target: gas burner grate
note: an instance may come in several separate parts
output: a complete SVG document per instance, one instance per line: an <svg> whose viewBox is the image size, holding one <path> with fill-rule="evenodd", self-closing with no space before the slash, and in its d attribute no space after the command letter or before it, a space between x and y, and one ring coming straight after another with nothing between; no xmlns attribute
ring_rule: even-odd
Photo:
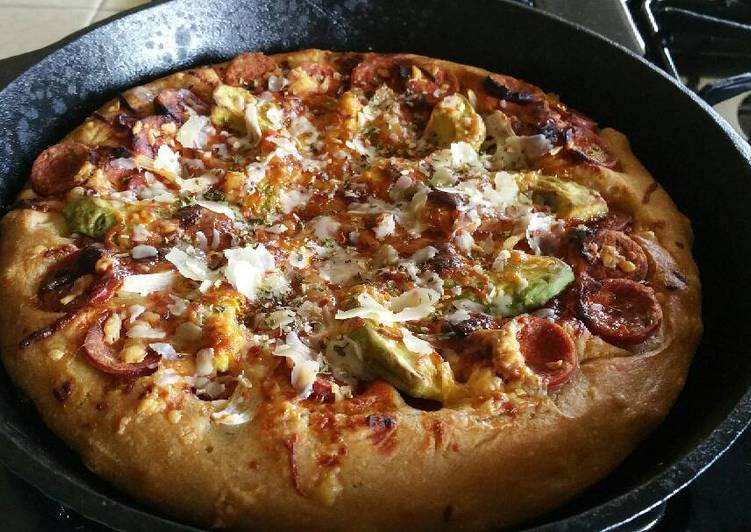
<svg viewBox="0 0 751 532"><path fill-rule="evenodd" d="M621 0L627 4L646 43L646 57L677 78L682 79L692 90L698 90L704 78L728 78L728 80L718 81L699 93L706 99L714 103L751 90L751 0Z"/></svg>

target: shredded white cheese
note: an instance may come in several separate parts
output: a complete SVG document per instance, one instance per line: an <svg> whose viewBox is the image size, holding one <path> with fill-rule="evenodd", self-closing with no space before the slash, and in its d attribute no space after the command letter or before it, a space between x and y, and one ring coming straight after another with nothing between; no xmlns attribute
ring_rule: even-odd
<svg viewBox="0 0 751 532"><path fill-rule="evenodd" d="M120 291L124 292L135 293L145 296L153 292L167 290L172 287L176 277L174 272L169 271L160 273L131 275L124 278Z"/></svg>
<svg viewBox="0 0 751 532"><path fill-rule="evenodd" d="M131 256L136 260L150 257L154 257L158 255L158 251L155 247L148 245L137 245L131 249Z"/></svg>
<svg viewBox="0 0 751 532"><path fill-rule="evenodd" d="M227 259L227 264L224 275L237 291L246 296L251 302L255 301L258 289L264 277L275 268L275 260L263 244L259 244L255 247L233 248L224 250L224 254Z"/></svg>
<svg viewBox="0 0 751 532"><path fill-rule="evenodd" d="M293 386L298 393L298 398L302 399L308 397L312 391L312 387L320 367L320 361L318 356L307 346L303 343L295 332L289 332L286 336L284 343L279 344L273 353L276 356L281 356L285 357L292 362L292 368L291 381Z"/></svg>
<svg viewBox="0 0 751 532"><path fill-rule="evenodd" d="M402 340L405 346L408 350L417 354L426 355L431 354L434 350L433 346L428 342L415 336L412 332L407 329L402 327L400 330L402 334Z"/></svg>
<svg viewBox="0 0 751 532"><path fill-rule="evenodd" d="M339 320L357 318L370 319L386 325L402 322L417 320L427 317L435 311L435 305L440 296L436 291L426 288L419 287L410 290L388 301L387 306L377 301L367 292L360 293L356 298L360 306L346 311L338 311L334 317Z"/></svg>
<svg viewBox="0 0 751 532"><path fill-rule="evenodd" d="M206 256L198 250L190 246L183 250L176 247L170 250L165 257L165 258L175 266L183 277L197 281L211 280L217 276L209 269Z"/></svg>
<svg viewBox="0 0 751 532"><path fill-rule="evenodd" d="M215 133L209 117L192 114L189 118L179 129L176 136L176 140L185 147L203 150L206 149L208 138Z"/></svg>

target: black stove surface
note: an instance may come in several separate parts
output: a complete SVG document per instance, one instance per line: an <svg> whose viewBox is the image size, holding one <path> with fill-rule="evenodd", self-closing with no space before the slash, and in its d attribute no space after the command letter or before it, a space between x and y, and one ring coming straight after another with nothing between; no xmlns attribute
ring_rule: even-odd
<svg viewBox="0 0 751 532"><path fill-rule="evenodd" d="M640 525L615 529L619 531L652 530L661 532L674 531L751 531L751 431L742 436L717 462L689 486L670 499L663 512L657 511L658 521L656 525L644 527L650 520L643 521ZM646 56L670 71L669 65L661 64L660 55L655 53L654 41L642 38L643 27L639 30L633 16L637 5L664 4L672 8L703 8L709 15L719 17L730 8L741 14L744 22L751 22L751 0L658 0L652 1L620 0L515 0L521 3L550 11L608 36L635 52ZM107 532L109 528L86 519L49 498L4 468L0 466L0 520L5 532L74 532ZM44 49L0 61L0 89L25 69L46 55ZM751 65L743 60L737 60L730 66L740 71L751 70ZM696 63L691 63L691 76L698 76ZM750 38L743 46L744 52L747 48Z"/></svg>

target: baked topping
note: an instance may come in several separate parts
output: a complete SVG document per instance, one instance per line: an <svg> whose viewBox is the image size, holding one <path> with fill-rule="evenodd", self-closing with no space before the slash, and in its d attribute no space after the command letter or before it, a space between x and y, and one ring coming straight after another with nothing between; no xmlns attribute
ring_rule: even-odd
<svg viewBox="0 0 751 532"><path fill-rule="evenodd" d="M167 88L144 99L143 93L124 95L115 115L93 124L128 132L131 144L118 148L66 142L45 150L33 167L32 187L40 195L65 195L61 214L71 237L103 247L86 247L53 268L38 290L39 307L55 313L100 307L89 316L83 351L94 366L111 375L134 377L170 370L193 382L196 396L205 401L228 401L226 415L215 412L212 419L232 425L252 419L249 403L261 382L250 377L280 367L286 380L274 393L309 404L334 404L362 393L372 381L385 380L409 398L459 405L478 400L499 400L500 393L539 398L570 380L577 363L571 330L555 322L575 317L557 313L561 296L578 299L580 317L592 332L619 346L643 342L660 324L661 312L652 289L645 285L649 263L643 250L599 193L558 171L575 163L614 165L595 134L595 125L535 88L501 75L479 80L475 89L462 89L456 76L433 63L394 56L367 56L357 65L278 62L256 52L236 57L223 71L197 70L194 90Z"/></svg>
<svg viewBox="0 0 751 532"><path fill-rule="evenodd" d="M579 233L572 238L572 251L569 257L579 273L585 272L594 279L625 278L637 281L642 281L647 277L648 269L647 257L641 246L631 238L625 232L608 229L602 229L594 233L590 232Z"/></svg>
<svg viewBox="0 0 751 532"><path fill-rule="evenodd" d="M116 313L109 313L100 315L86 333L83 345L83 349L90 363L98 369L108 374L120 377L137 377L151 374L156 371L160 356L151 353L131 362L123 361L117 354L111 345L120 339L120 327L121 323Z"/></svg>
<svg viewBox="0 0 751 532"><path fill-rule="evenodd" d="M31 184L34 191L38 194L44 196L65 193L76 185L76 177L88 162L90 151L88 147L76 142L63 142L52 146L41 153L34 162L31 171Z"/></svg>
<svg viewBox="0 0 751 532"><path fill-rule="evenodd" d="M524 316L516 319L518 325L516 336L521 352L528 366L536 373L544 377L549 389L558 387L565 383L571 376L576 367L576 358L574 342L567 332L560 326L548 320L534 316Z"/></svg>
<svg viewBox="0 0 751 532"><path fill-rule="evenodd" d="M585 279L581 292L581 316L590 329L607 341L620 346L638 344L647 339L662 322L662 310L651 287L626 279L607 279L601 282Z"/></svg>

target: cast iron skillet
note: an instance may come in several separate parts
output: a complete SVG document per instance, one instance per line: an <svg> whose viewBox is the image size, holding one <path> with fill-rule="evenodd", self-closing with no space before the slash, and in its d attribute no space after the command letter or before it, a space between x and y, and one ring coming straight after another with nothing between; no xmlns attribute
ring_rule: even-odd
<svg viewBox="0 0 751 532"><path fill-rule="evenodd" d="M751 221L746 213L751 170L751 149L716 114L689 92L638 57L599 36L551 16L513 4L488 0L430 3L399 0L259 0L255 1L189 0L153 5L70 38L0 92L0 198L8 204L21 187L36 153L56 141L119 90L179 69L228 58L245 50L279 51L313 47L347 50L406 51L458 61L521 77L560 94L564 102L629 135L635 152L693 222L696 236L695 254L703 277L705 333L684 391L665 423L615 472L564 508L529 525L545 530L603 529L625 524L672 495L701 473L731 444L751 420L751 357L746 346L751 345L751 329L746 322L746 303L751 297L746 264L751 246ZM11 469L49 495L88 517L120 530L190 530L185 526L151 512L98 479L43 425L31 406L0 372L0 459Z"/></svg>

